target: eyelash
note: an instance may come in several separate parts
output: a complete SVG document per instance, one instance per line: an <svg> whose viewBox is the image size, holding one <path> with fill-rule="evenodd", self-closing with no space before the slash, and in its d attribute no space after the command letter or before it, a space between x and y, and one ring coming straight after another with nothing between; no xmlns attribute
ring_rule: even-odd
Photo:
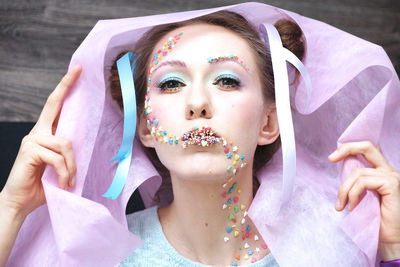
<svg viewBox="0 0 400 267"><path fill-rule="evenodd" d="M241 82L236 76L228 74L222 74L217 77L213 83L213 85L217 85L223 80L232 82L232 81L236 84L234 85L219 85L219 87L223 90L229 90L235 88L240 87Z"/></svg>
<svg viewBox="0 0 400 267"><path fill-rule="evenodd" d="M181 87L186 86L186 84L182 82L179 78L171 77L170 77L161 81L158 86L162 92L168 93L172 93L177 92L181 90ZM179 83L179 86L177 87L171 88L173 89L167 89L169 88L165 87L169 82Z"/></svg>
<svg viewBox="0 0 400 267"><path fill-rule="evenodd" d="M159 87L162 92L168 93L172 93L180 91L186 84L178 78L174 77L170 77L163 80L158 84L158 89ZM219 85L219 87L223 90L230 90L234 88L240 87L241 82L236 76L228 74L222 74L217 77L213 83L213 85L217 85L223 80L232 82L232 81L236 84L232 85ZM170 83L172 82L176 85L177 82L180 85L169 89L166 87L168 83Z"/></svg>

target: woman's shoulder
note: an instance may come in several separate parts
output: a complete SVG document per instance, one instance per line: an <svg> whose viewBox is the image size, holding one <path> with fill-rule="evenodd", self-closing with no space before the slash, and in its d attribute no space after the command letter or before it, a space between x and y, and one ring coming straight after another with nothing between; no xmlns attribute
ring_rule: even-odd
<svg viewBox="0 0 400 267"><path fill-rule="evenodd" d="M119 267L128 266L163 266L159 263L168 262L168 254L164 253L163 249L164 245L157 212L158 208L156 206L130 214L126 215L129 231L131 232L143 240L143 244L120 263Z"/></svg>

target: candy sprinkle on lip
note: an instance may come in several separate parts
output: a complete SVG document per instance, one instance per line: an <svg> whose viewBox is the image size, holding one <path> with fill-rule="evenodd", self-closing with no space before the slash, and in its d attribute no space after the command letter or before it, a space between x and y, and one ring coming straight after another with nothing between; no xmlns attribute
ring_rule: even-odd
<svg viewBox="0 0 400 267"><path fill-rule="evenodd" d="M216 144L221 142L221 139L211 127L204 127L204 126L200 128L196 127L195 127L191 130L183 134L181 140L184 142L183 145L184 148L189 146L190 145L197 146L201 148L203 147L207 147L211 145Z"/></svg>

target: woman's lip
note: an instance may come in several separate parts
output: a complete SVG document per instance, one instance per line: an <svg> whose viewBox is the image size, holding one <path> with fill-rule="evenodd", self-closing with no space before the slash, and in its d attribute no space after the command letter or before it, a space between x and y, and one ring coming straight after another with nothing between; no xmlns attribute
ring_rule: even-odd
<svg viewBox="0 0 400 267"><path fill-rule="evenodd" d="M195 127L184 133L182 137L181 138L183 148L185 148L189 146L196 146L201 148L204 147L208 147L212 145L220 143L222 138L210 127L204 126L200 127Z"/></svg>

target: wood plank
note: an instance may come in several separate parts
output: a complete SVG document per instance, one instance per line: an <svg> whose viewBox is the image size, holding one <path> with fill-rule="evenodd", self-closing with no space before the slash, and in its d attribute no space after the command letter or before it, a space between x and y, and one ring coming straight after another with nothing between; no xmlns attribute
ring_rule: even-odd
<svg viewBox="0 0 400 267"><path fill-rule="evenodd" d="M195 1L174 0L132 1L123 0L109 1L103 0L63 1L59 0L49 1L39 0L35 1L23 0L1 1L0 6L0 121L36 121L47 96L57 84L67 69L71 56L98 20L105 19L130 17L208 8L245 2L243 1L224 0L218 1L211 0ZM276 0L262 2L289 10L325 22L357 36L383 46L391 59L398 73L400 73L400 0L360 0L356 2L352 0L305 0L301 1L291 0L284 1Z"/></svg>

